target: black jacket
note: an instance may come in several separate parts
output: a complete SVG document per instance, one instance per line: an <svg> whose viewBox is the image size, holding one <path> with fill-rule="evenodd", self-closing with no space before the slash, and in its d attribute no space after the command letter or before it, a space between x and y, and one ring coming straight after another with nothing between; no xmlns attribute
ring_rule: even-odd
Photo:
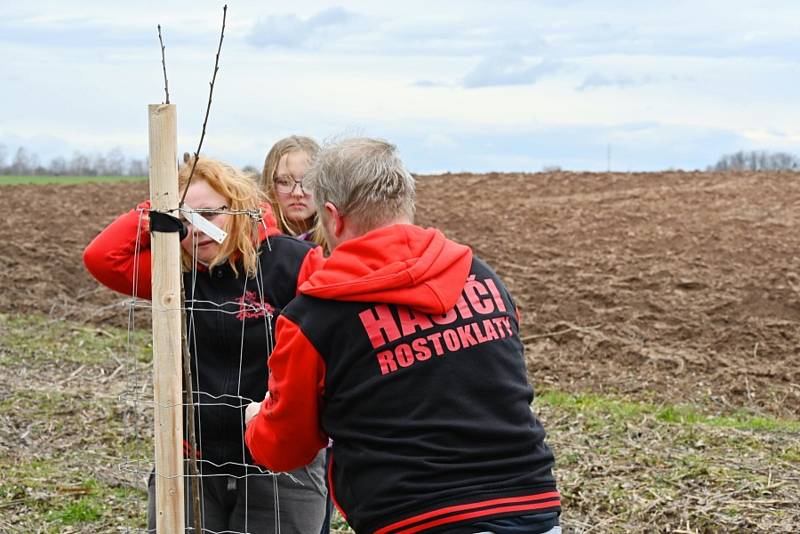
<svg viewBox="0 0 800 534"><path fill-rule="evenodd" d="M278 321L276 346L270 359L270 396L247 429L246 439L256 461L275 470L291 470L308 462L329 436L334 440L329 479L334 501L357 532L391 534L449 529L480 520L560 510L560 500L552 473L554 455L544 442L545 432L529 408L534 394L528 380L515 303L495 273L466 248L445 239L440 232L407 225L396 225L374 231L336 247L322 269L314 272Z"/></svg>
<svg viewBox="0 0 800 534"><path fill-rule="evenodd" d="M238 278L227 263L210 270L184 274L184 283L191 355L197 443L202 459L216 463L242 462L244 422L244 410L249 402L262 400L266 394L268 374L267 359L273 344L274 322L285 306L295 297L299 272L303 261L311 248L309 244L287 236L274 236L261 245L259 260L260 269L257 277L245 279L240 266ZM244 459L250 462L249 452Z"/></svg>

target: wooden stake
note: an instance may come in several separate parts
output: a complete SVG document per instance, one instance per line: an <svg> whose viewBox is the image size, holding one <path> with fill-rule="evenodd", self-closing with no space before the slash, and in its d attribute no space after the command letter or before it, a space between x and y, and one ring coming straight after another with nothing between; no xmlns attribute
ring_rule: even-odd
<svg viewBox="0 0 800 534"><path fill-rule="evenodd" d="M181 275L179 238L177 232L154 232L151 237L152 265L153 355L156 486L156 518L157 534L184 534L184 511L182 387L181 342ZM149 122L150 188L151 210L174 213L179 203L177 169L176 106L168 104L148 105Z"/></svg>

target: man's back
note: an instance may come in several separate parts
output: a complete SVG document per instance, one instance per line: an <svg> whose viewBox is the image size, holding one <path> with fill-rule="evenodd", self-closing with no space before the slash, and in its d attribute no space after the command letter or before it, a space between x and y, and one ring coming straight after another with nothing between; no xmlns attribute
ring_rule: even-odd
<svg viewBox="0 0 800 534"><path fill-rule="evenodd" d="M334 498L358 532L392 532L406 528L456 524L466 519L479 519L514 512L558 509L559 501L551 471L554 456L544 442L544 431L529 409L533 394L527 379L515 305L500 280L480 259L471 260L469 274L454 305L444 314L425 314L406 305L381 302L349 302L301 295L286 308L284 316L298 326L324 362L325 375L320 425L334 441L331 474ZM351 274L354 292L360 289L364 265L356 265ZM428 280L410 281L404 291L413 303L414 284L436 284ZM394 248L394 262L412 261L399 246ZM338 292L346 282L345 275L335 278ZM368 262L369 242L360 245ZM404 231L425 232L417 227L405 227Z"/></svg>

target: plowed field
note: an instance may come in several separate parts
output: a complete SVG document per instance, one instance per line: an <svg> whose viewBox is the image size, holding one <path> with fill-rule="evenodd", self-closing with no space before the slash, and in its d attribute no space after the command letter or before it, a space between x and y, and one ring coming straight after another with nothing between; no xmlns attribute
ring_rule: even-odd
<svg viewBox="0 0 800 534"><path fill-rule="evenodd" d="M419 177L417 223L442 228L449 237L470 245L501 274L520 306L533 384L566 391L608 392L659 402L698 402L725 410L740 407L795 418L800 406L800 176L796 174L725 174L676 172L657 174L531 174L447 175ZM147 183L2 187L0 193L6 215L0 242L2 260L0 312L36 313L91 322L125 324L121 297L97 285L82 268L81 250L113 217L132 207L147 194Z"/></svg>

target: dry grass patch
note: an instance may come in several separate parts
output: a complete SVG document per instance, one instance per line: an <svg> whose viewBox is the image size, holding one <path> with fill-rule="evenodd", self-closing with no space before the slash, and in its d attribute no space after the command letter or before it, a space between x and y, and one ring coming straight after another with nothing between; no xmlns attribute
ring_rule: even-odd
<svg viewBox="0 0 800 534"><path fill-rule="evenodd" d="M800 422L741 412L724 415L710 415L691 405L667 406L600 395L568 395L548 391L536 399L535 406L549 433L549 441L557 455L557 474L564 501L563 524L572 532L727 532L750 531L793 532L800 519L800 464L798 454Z"/></svg>
<svg viewBox="0 0 800 534"><path fill-rule="evenodd" d="M564 502L563 526L566 532L794 532L800 517L800 421L736 409L721 414L716 403L679 405L650 403L646 391L639 397L592 394L566 394L552 390L539 393L534 407L549 432L549 442L557 455L557 475ZM85 533L134 531L145 526L144 476L119 469L127 459L137 460L144 470L151 463L152 427L148 403L134 404L127 392L149 388L150 333L134 331L129 345L126 330L27 316L0 316L0 532ZM350 531L339 517L334 520L334 531L343 534Z"/></svg>

